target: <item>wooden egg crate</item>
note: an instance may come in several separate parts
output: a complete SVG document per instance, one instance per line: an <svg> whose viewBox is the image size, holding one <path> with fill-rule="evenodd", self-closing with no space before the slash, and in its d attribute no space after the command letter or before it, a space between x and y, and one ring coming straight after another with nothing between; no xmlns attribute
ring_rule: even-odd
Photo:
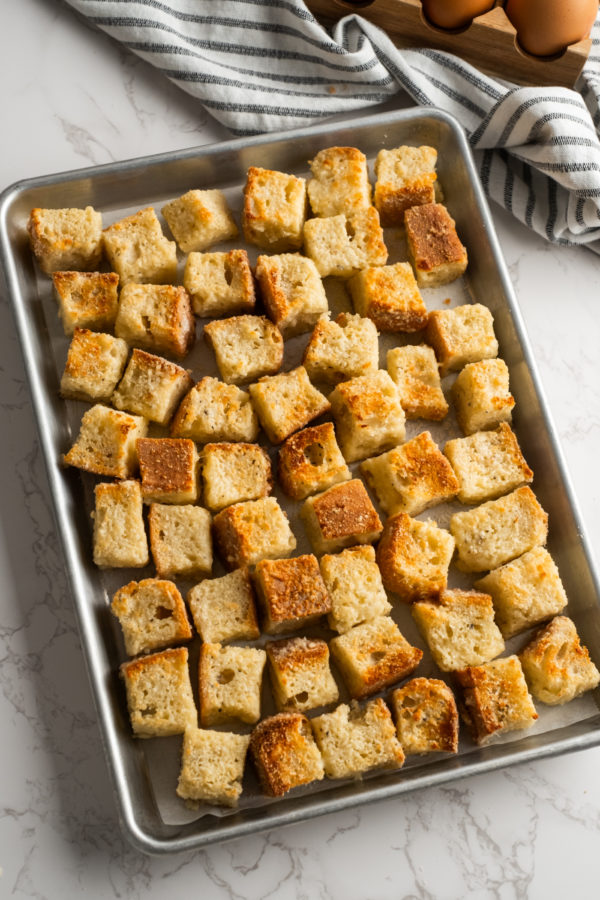
<svg viewBox="0 0 600 900"><path fill-rule="evenodd" d="M560 86L573 88L591 49L591 40L588 38L570 46L557 58L547 59L537 58L526 54L517 47L515 29L507 18L502 7L498 5L486 13L475 18L469 27L455 33L435 28L424 20L420 0L338 0L307 0L307 5L315 16L329 22L335 21L351 13L356 13L385 30L397 46L406 48L429 47L453 53L485 72L522 85Z"/></svg>

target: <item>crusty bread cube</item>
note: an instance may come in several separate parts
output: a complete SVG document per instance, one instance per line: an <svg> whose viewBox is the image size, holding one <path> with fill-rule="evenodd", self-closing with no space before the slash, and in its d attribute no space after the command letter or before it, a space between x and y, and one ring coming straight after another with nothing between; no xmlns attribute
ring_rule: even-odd
<svg viewBox="0 0 600 900"><path fill-rule="evenodd" d="M371 769L397 769L403 765L405 758L401 745L398 740L390 712L383 700L379 698L368 702L362 707L354 703L350 706L342 704L333 711L313 718L311 724L323 761L326 775L330 778L356 777Z"/></svg>
<svg viewBox="0 0 600 900"><path fill-rule="evenodd" d="M495 568L546 542L548 527L548 517L529 487L524 486L497 500L489 501L473 509L454 514L450 521L450 530L456 542L457 558L456 564L462 571L479 572Z"/></svg>
<svg viewBox="0 0 600 900"><path fill-rule="evenodd" d="M250 741L250 753L264 793L273 797L280 797L291 789L316 780L322 780L324 776L323 762L313 735L309 721L303 714L295 712L283 712L259 722L252 733Z"/></svg>
<svg viewBox="0 0 600 900"><path fill-rule="evenodd" d="M311 380L335 384L353 377L377 372L379 364L379 349L377 329L371 320L358 315L342 313L333 321L323 316L317 323L304 352L303 363Z"/></svg>
<svg viewBox="0 0 600 900"><path fill-rule="evenodd" d="M134 474L138 469L137 440L145 436L147 429L147 421L141 417L114 410L102 404L96 404L86 411L82 417L79 434L75 442L64 458L65 463L95 474L125 479Z"/></svg>
<svg viewBox="0 0 600 900"><path fill-rule="evenodd" d="M182 358L190 351L195 341L195 322L188 293L183 286L129 283L121 289L119 307L115 324L115 334L125 340L131 345Z"/></svg>
<svg viewBox="0 0 600 900"><path fill-rule="evenodd" d="M252 166L248 170L246 184L244 190L244 204L242 218L242 225L246 241L276 253L300 248L302 244L302 231L306 214L306 183L304 179L285 173Z"/></svg>
<svg viewBox="0 0 600 900"><path fill-rule="evenodd" d="M444 448L444 453L450 462L459 482L458 498L461 503L470 505L493 499L533 480L533 472L526 463L518 443L516 436L508 424L502 422L495 431L477 432L469 436L448 441Z"/></svg>
<svg viewBox="0 0 600 900"><path fill-rule="evenodd" d="M359 545L342 551L338 554L323 556L320 561L321 573L331 601L331 611L328 616L328 623L331 628L339 633L344 633L354 626L387 614L392 608L384 589L381 574L375 560L375 549L369 545Z"/></svg>
<svg viewBox="0 0 600 900"><path fill-rule="evenodd" d="M55 271L52 277L55 295L65 334L72 335L76 327L85 328L95 331L107 331L113 329L118 309L118 292L119 276L115 273L64 271Z"/></svg>
<svg viewBox="0 0 600 900"><path fill-rule="evenodd" d="M344 456L348 462L359 460L389 449L403 442L405 438L405 415L401 406L397 389L389 374L384 370L378 370L373 373L351 379L338 385L330 395L329 399L337 428L338 439Z"/></svg>
<svg viewBox="0 0 600 900"><path fill-rule="evenodd" d="M372 206L348 216L341 214L331 217L308 219L304 226L304 249L307 256L313 260L321 277L336 276L347 279L361 269L371 266L384 265L387 261L388 253L377 211Z"/></svg>
<svg viewBox="0 0 600 900"><path fill-rule="evenodd" d="M457 377L452 387L452 393L457 419L461 428L466 435L496 427L503 422L510 422L515 401L509 390L509 370L503 359L495 358L467 364Z"/></svg>
<svg viewBox="0 0 600 900"><path fill-rule="evenodd" d="M353 479L334 486L319 494L308 498L302 506L301 515L309 538L316 554L332 553L357 544L373 543L382 532L382 524L363 484L360 479Z"/></svg>
<svg viewBox="0 0 600 900"><path fill-rule="evenodd" d="M457 235L455 222L442 204L430 203L424 205L414 206L405 211L404 218L409 256L415 272L418 284L423 287L432 287L446 284L453 281L462 275L467 267L468 260L467 251Z"/></svg>
<svg viewBox="0 0 600 900"><path fill-rule="evenodd" d="M176 243L168 240L164 235L159 221L153 208L147 207L130 216L126 217L104 229L103 236L104 249L112 270L119 274L122 286L131 283L170 284L175 283L177 272L177 260Z"/></svg>
<svg viewBox="0 0 600 900"><path fill-rule="evenodd" d="M204 503L211 511L217 511L235 503L258 499L271 493L272 477L270 459L266 451L257 444L239 443L211 443L204 446L201 458Z"/></svg>
<svg viewBox="0 0 600 900"><path fill-rule="evenodd" d="M442 390L438 365L433 348L426 345L407 345L391 349L387 355L387 367L390 375L398 390L399 398L407 419L424 418L438 421L445 417L449 407Z"/></svg>
<svg viewBox="0 0 600 900"><path fill-rule="evenodd" d="M221 731L194 728L186 731L183 740L181 769L176 790L177 795L192 804L200 802L231 807L235 806L242 792L242 782L246 757L250 736Z"/></svg>
<svg viewBox="0 0 600 900"><path fill-rule="evenodd" d="M238 235L238 230L223 193L219 190L190 190L181 196L167 203L161 211L180 249L186 253L203 250L216 243L234 238Z"/></svg>
<svg viewBox="0 0 600 900"><path fill-rule="evenodd" d="M223 646L218 643L204 643L200 649L199 678L200 723L204 727L228 722L235 718L247 723L255 723L260 719L261 709L261 689L263 672L266 662L266 654L264 650L251 647Z"/></svg>
<svg viewBox="0 0 600 900"><path fill-rule="evenodd" d="M561 705L596 687L600 682L600 673L592 661L587 648L582 645L575 625L572 620L565 616L557 616L539 631L520 653L519 657L527 682L534 697L544 703L551 705Z"/></svg>
<svg viewBox="0 0 600 900"><path fill-rule="evenodd" d="M69 348L65 368L61 379L60 390L62 397L89 401L108 400L120 379L127 360L128 348L126 342L107 334L76 327Z"/></svg>
<svg viewBox="0 0 600 900"><path fill-rule="evenodd" d="M192 632L187 616L185 605L180 593L172 582L149 577L138 582L132 581L115 592L111 605L111 611L121 624L127 654L133 656L162 648L192 638Z"/></svg>
<svg viewBox="0 0 600 900"><path fill-rule="evenodd" d="M193 386L193 380L187 371L174 363L163 358L135 348L130 359L122 379L112 396L112 402L115 407L142 416L161 425L168 425L183 396Z"/></svg>
<svg viewBox="0 0 600 900"><path fill-rule="evenodd" d="M367 159L361 151L353 147L331 147L320 150L310 163L312 176L307 185L308 198L314 215L327 217L343 213L349 215L371 205L371 189L368 176Z"/></svg>
<svg viewBox="0 0 600 900"><path fill-rule="evenodd" d="M215 378L206 376L195 385L183 399L172 422L170 434L174 437L189 438L199 443L203 444L213 441L240 441L251 442L256 439L259 429L258 420L251 403L249 394L234 385L227 385Z"/></svg>
<svg viewBox="0 0 600 900"><path fill-rule="evenodd" d="M326 705L338 700L339 696L338 688L329 666L329 648L324 640L301 637L295 637L267 643L266 649L273 692L278 711L303 711Z"/></svg>
<svg viewBox="0 0 600 900"><path fill-rule="evenodd" d="M223 381L229 384L243 384L267 375L272 375L278 372L283 360L283 338L278 328L266 316L242 315L207 323L204 327L204 336L214 351L218 368Z"/></svg>
<svg viewBox="0 0 600 900"><path fill-rule="evenodd" d="M186 596L196 629L203 641L210 643L224 643L234 640L256 640L260 635L257 619L253 586L247 569L237 569L219 578L205 580L194 586Z"/></svg>
<svg viewBox="0 0 600 900"><path fill-rule="evenodd" d="M246 566L251 566L263 559L276 559L288 556L296 548L296 540L291 530L287 516L274 497L267 497L236 504L218 512L213 521L213 533L218 551L226 567L230 570Z"/></svg>
<svg viewBox="0 0 600 900"><path fill-rule="evenodd" d="M321 278L313 261L298 254L283 254L270 256L261 255L257 258L256 275L264 305L268 315L281 331L285 340L312 329L322 315L328 311L328 302Z"/></svg>
<svg viewBox="0 0 600 900"><path fill-rule="evenodd" d="M93 552L95 565L103 568L120 567L142 567L148 564L149 559L147 538L143 518L143 507L141 489L139 482L130 480L120 482L96 484L95 489L95 508L92 514L94 523Z"/></svg>
<svg viewBox="0 0 600 900"><path fill-rule="evenodd" d="M442 680L422 677L412 679L392 693L391 702L396 721L397 735L406 755L440 752L456 753L458 749L459 720L456 703L452 690Z"/></svg>
<svg viewBox="0 0 600 900"><path fill-rule="evenodd" d="M143 498L146 503L154 502L178 504L195 503L198 498L198 453L193 442L187 439L153 438L140 438L136 446L139 462Z"/></svg>
<svg viewBox="0 0 600 900"><path fill-rule="evenodd" d="M377 548L377 559L385 588L399 595L401 599L407 602L423 599L437 598L441 590L446 589L448 571L454 549L454 539L447 531L438 527L435 522L415 520L405 513L399 513L387 519L382 536Z"/></svg>
<svg viewBox="0 0 600 900"><path fill-rule="evenodd" d="M296 431L305 426L312 420L329 411L330 404L326 397L311 384L306 370L302 365L290 371L272 376L265 376L256 383L249 386L249 390L256 413L271 443L280 443Z"/></svg>
<svg viewBox="0 0 600 900"><path fill-rule="evenodd" d="M290 436L281 446L278 459L278 478L283 491L292 498L298 500L303 499L312 493L323 490L333 485L351 478L350 472L337 443L333 424L328 422L321 425L309 427Z"/></svg>
<svg viewBox="0 0 600 900"><path fill-rule="evenodd" d="M365 268L352 277L348 283L355 311L373 321L380 332L414 332L426 327L429 315L415 279L410 263L401 262L391 265Z"/></svg>
<svg viewBox="0 0 600 900"><path fill-rule="evenodd" d="M496 357L498 353L498 343L494 332L492 315L489 309L481 304L475 303L442 310L433 310L430 314L425 336L427 341L433 346L438 360L441 376L460 369L468 363Z"/></svg>
<svg viewBox="0 0 600 900"><path fill-rule="evenodd" d="M133 731L137 737L147 738L180 734L197 727L197 714L189 676L187 647L167 649L151 655L135 659L123 664L119 670L126 686L128 708Z"/></svg>
<svg viewBox="0 0 600 900"><path fill-rule="evenodd" d="M360 470L369 486L375 494L383 510L389 515L402 511L412 516L416 516L428 508L454 498L460 486L450 464L431 437L431 433L426 430L404 444L379 456L363 461L360 466Z"/></svg>
<svg viewBox="0 0 600 900"><path fill-rule="evenodd" d="M434 203L435 191L437 152L434 148L427 146L412 147L404 145L390 150L380 150L376 158L375 167L376 180L374 200L384 226L403 225L403 215L405 210L413 206Z"/></svg>
<svg viewBox="0 0 600 900"><path fill-rule="evenodd" d="M308 554L288 559L263 559L257 563L255 573L255 584L263 614L263 630L269 634L275 634L296 629L315 622L331 610L331 602L320 572L318 561L313 555Z"/></svg>
<svg viewBox="0 0 600 900"><path fill-rule="evenodd" d="M227 315L254 311L256 300L254 282L247 252L239 248L228 252L190 253L187 259L184 274L183 283L191 298L193 310L200 317Z"/></svg>
<svg viewBox="0 0 600 900"><path fill-rule="evenodd" d="M80 269L93 269L98 266L102 256L102 215L89 205L86 209L73 208L51 209L35 208L31 210L27 228L32 249L40 266L45 273L50 274L59 270Z"/></svg>
<svg viewBox="0 0 600 900"><path fill-rule="evenodd" d="M202 577L211 573L213 559L211 533L211 514L204 508L189 504L180 506L171 504L151 503L149 514L150 545L158 575L165 578L184 577Z"/></svg>

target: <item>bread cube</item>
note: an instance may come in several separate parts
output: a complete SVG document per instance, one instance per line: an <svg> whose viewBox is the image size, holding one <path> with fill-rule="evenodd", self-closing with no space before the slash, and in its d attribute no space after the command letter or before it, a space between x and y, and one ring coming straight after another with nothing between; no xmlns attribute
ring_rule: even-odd
<svg viewBox="0 0 600 900"><path fill-rule="evenodd" d="M303 711L326 705L338 700L339 692L329 666L329 650L326 641L304 637L295 637L267 643L266 649L273 692L278 711Z"/></svg>
<svg viewBox="0 0 600 900"><path fill-rule="evenodd" d="M528 691L524 675L518 657L514 656L497 659L478 667L469 667L456 673L456 678L463 691L463 704L461 708L461 714L476 743L482 745L488 743L493 736L517 730L530 728L538 717L531 697Z"/></svg>
<svg viewBox="0 0 600 900"><path fill-rule="evenodd" d="M475 582L475 587L491 595L494 605L497 623L504 637L509 638L532 626L537 625L562 611L567 604L567 597L557 568L552 558L544 547L535 547L518 558L501 566Z"/></svg>
<svg viewBox="0 0 600 900"><path fill-rule="evenodd" d="M271 493L272 484L271 461L265 450L257 444L239 443L211 443L204 446L201 460L204 503L211 511L217 511L232 504L261 498Z"/></svg>
<svg viewBox="0 0 600 900"><path fill-rule="evenodd" d="M401 262L393 265L365 268L352 277L348 284L351 293L355 311L373 321L380 332L414 332L426 327L429 315L415 279L410 263Z"/></svg>
<svg viewBox="0 0 600 900"><path fill-rule="evenodd" d="M403 225L403 215L406 210L414 206L433 203L435 199L435 191L437 152L434 148L427 146L402 146L389 150L379 150L375 164L376 182L374 200L384 226Z"/></svg>
<svg viewBox="0 0 600 900"><path fill-rule="evenodd" d="M308 219L304 226L304 249L307 256L313 260L321 277L334 276L348 279L358 271L367 267L384 265L387 261L388 253L377 211L372 206L348 216L341 214L331 217Z"/></svg>
<svg viewBox="0 0 600 900"><path fill-rule="evenodd" d="M120 672L126 686L127 702L133 732L137 737L148 738L180 734L197 727L197 714L189 676L187 647L169 649L130 661L121 665Z"/></svg>
<svg viewBox="0 0 600 900"><path fill-rule="evenodd" d="M469 436L452 440L445 444L444 453L450 462L459 482L458 498L461 503L469 505L496 498L533 480L533 472L526 463L519 446L516 436L508 424L502 422L495 431L477 432Z"/></svg>
<svg viewBox="0 0 600 900"><path fill-rule="evenodd" d="M65 334L72 335L76 327L99 331L107 331L113 329L118 309L118 290L119 278L116 273L57 271L52 276L55 295Z"/></svg>
<svg viewBox="0 0 600 900"><path fill-rule="evenodd" d="M283 254L271 256L259 255L256 267L256 276L265 308L270 318L282 332L284 339L288 339L298 334L311 330L322 315L328 312L328 302L321 278L313 261L298 254Z"/></svg>
<svg viewBox="0 0 600 900"><path fill-rule="evenodd" d="M498 344L494 332L492 315L489 309L481 304L475 303L442 310L433 310L430 314L425 336L427 341L433 346L438 360L442 376L462 368L466 364L496 357L498 353Z"/></svg>
<svg viewBox="0 0 600 900"><path fill-rule="evenodd" d="M432 287L446 284L453 281L462 275L467 267L468 260L467 251L458 237L454 221L443 204L430 203L406 209L404 217L409 256L415 272L418 284L422 287Z"/></svg>
<svg viewBox="0 0 600 900"><path fill-rule="evenodd" d="M342 313L332 322L326 316L319 320L304 351L303 364L312 380L335 384L350 378L376 372L379 365L379 347L377 330L373 322L361 316Z"/></svg>
<svg viewBox="0 0 600 900"><path fill-rule="evenodd" d="M176 243L168 240L164 235L159 221L153 208L147 207L105 228L103 234L103 245L112 270L119 274L122 286L130 283L159 285L175 283L177 274L177 260Z"/></svg>
<svg viewBox="0 0 600 900"><path fill-rule="evenodd" d="M407 419L423 418L437 421L443 419L448 411L448 404L442 391L438 364L433 349L425 345L408 345L391 349L387 355L387 367L390 375L397 388L401 404Z"/></svg>
<svg viewBox="0 0 600 900"><path fill-rule="evenodd" d="M361 151L353 147L331 147L319 151L310 163L312 178L308 181L307 188L308 197L312 211L315 216L328 217L343 213L350 215L371 205L371 188L368 176L367 159Z"/></svg>
<svg viewBox="0 0 600 900"><path fill-rule="evenodd" d="M166 647L172 644L191 639L192 633L183 599L174 584L170 581L149 578L138 582L133 581L118 590L113 597L111 608L113 615L118 619L122 629L127 654L133 656Z"/></svg>
<svg viewBox="0 0 600 900"><path fill-rule="evenodd" d="M300 500L315 492L323 490L333 485L351 478L351 474L342 455L337 443L333 424L328 422L321 425L306 428L289 437L283 444L279 452L278 465L278 475L280 484L284 492L293 499Z"/></svg>
<svg viewBox="0 0 600 900"><path fill-rule="evenodd" d="M244 190L244 204L242 218L242 225L246 241L275 253L290 250L298 250L302 244L302 231L306 214L306 180L284 173L252 166L248 170L246 184Z"/></svg>
<svg viewBox="0 0 600 900"><path fill-rule="evenodd" d="M112 396L112 403L118 409L125 410L144 417L161 425L168 425L183 396L193 385L193 380L185 369L163 358L135 348L120 383Z"/></svg>
<svg viewBox="0 0 600 900"><path fill-rule="evenodd" d="M224 646L218 643L205 643L200 647L199 678L200 720L203 727L230 722L234 718L246 723L255 723L260 719L262 674L266 663L266 654L264 650L250 647Z"/></svg>
<svg viewBox="0 0 600 900"><path fill-rule="evenodd" d="M238 235L238 230L223 193L219 190L191 190L168 203L161 210L180 249L186 253L203 250L216 243L234 238Z"/></svg>
<svg viewBox="0 0 600 900"><path fill-rule="evenodd" d="M143 507L141 490L139 482L131 480L113 483L100 483L95 486L95 509L92 515L94 523L93 552L95 565L103 568L124 567L142 567L148 564L149 559L147 538L143 518Z"/></svg>
<svg viewBox="0 0 600 900"><path fill-rule="evenodd" d="M499 499L487 502L473 509L454 514L450 521L450 530L456 542L457 558L456 564L462 571L479 572L495 568L521 555L537 546L543 546L547 540L548 517L529 487L522 487Z"/></svg>
<svg viewBox="0 0 600 900"><path fill-rule="evenodd" d="M452 393L456 414L460 427L466 435L493 428L504 422L510 422L515 401L509 390L509 370L503 359L495 358L467 364L457 377L452 387Z"/></svg>
<svg viewBox="0 0 600 900"><path fill-rule="evenodd" d="M64 463L95 474L124 479L134 474L138 469L137 440L145 436L147 429L147 422L144 418L117 411L101 404L96 404L86 411L82 417L79 434L74 444L64 457Z"/></svg>
<svg viewBox="0 0 600 900"><path fill-rule="evenodd" d="M356 544L367 544L377 540L382 530L382 524L363 484L360 479L354 479L336 485L321 493L307 499L302 506L301 515L310 541L316 554L333 553Z"/></svg>
<svg viewBox="0 0 600 900"><path fill-rule="evenodd" d="M528 684L533 695L538 700L549 705L561 705L596 687L600 682L600 673L592 661L587 648L581 643L575 624L567 616L557 616L541 629L518 655Z"/></svg>
<svg viewBox="0 0 600 900"><path fill-rule="evenodd" d="M455 545L454 538L445 530L438 527L435 522L415 520L405 513L399 513L387 519L377 550L377 562L381 571L384 586L387 590L398 594L401 599L408 603L422 599L436 599L441 591L446 588L448 572Z"/></svg>
<svg viewBox="0 0 600 900"><path fill-rule="evenodd" d="M205 803L232 807L236 805L242 790L242 782L245 762L250 736L221 731L194 728L186 731L183 740L181 769L176 790L178 796L191 803Z"/></svg>
<svg viewBox="0 0 600 900"><path fill-rule="evenodd" d="M128 347L125 342L108 334L100 333L76 327L69 348L65 368L61 379L60 392L63 397L93 402L110 398L123 373L128 355Z"/></svg>
<svg viewBox="0 0 600 900"><path fill-rule="evenodd" d="M459 727L457 705L452 691L442 680L430 678L414 678L392 693L392 707L396 721L397 735L406 755L421 754L436 752L456 753L458 749L458 739Z"/></svg>
<svg viewBox="0 0 600 900"><path fill-rule="evenodd" d="M81 269L93 269L98 266L102 256L102 215L89 205L84 209L74 208L52 209L35 208L31 210L27 226L32 250L40 266L45 273L50 274L58 270Z"/></svg>
<svg viewBox="0 0 600 900"><path fill-rule="evenodd" d="M369 545L362 545L347 549L338 554L323 556L320 561L321 573L331 601L331 611L328 616L328 623L331 629L341 633L347 632L352 627L385 615L391 611L391 607L384 589L381 574L375 560L375 549Z"/></svg>
<svg viewBox="0 0 600 900"><path fill-rule="evenodd" d="M152 554L158 575L163 578L186 577L202 577L211 573L213 559L211 533L211 514L204 508L189 504L181 506L171 504L151 503L149 515L150 543Z"/></svg>
<svg viewBox="0 0 600 900"><path fill-rule="evenodd" d="M255 584L263 613L263 630L268 634L275 634L296 629L312 623L331 611L331 603L319 569L318 560L312 555L308 554L289 559L263 559L257 563L255 573Z"/></svg>
<svg viewBox="0 0 600 900"><path fill-rule="evenodd" d="M234 640L256 640L260 635L257 619L253 586L247 569L237 569L219 578L205 580L194 586L186 596L196 629L204 642L221 644Z"/></svg>
<svg viewBox="0 0 600 900"><path fill-rule="evenodd" d="M370 769L397 769L403 765L405 758L401 745L398 740L390 712L383 700L379 698L367 702L363 708L354 703L350 706L342 704L333 711L313 718L311 724L323 761L326 775L330 778L346 778L357 777Z"/></svg>
<svg viewBox="0 0 600 900"><path fill-rule="evenodd" d="M249 394L234 385L227 385L215 378L206 376L199 381L183 399L172 421L171 432L172 437L189 438L202 444L214 441L242 441L251 442L256 439L259 429L258 420L251 403Z"/></svg>
<svg viewBox="0 0 600 900"><path fill-rule="evenodd" d="M187 259L184 274L183 283L191 298L193 310L197 315L203 317L253 312L256 301L254 282L246 250L235 249L228 252L190 253Z"/></svg>
<svg viewBox="0 0 600 900"><path fill-rule="evenodd" d="M186 290L182 286L150 284L127 283L121 290L119 307L115 324L115 334L125 340L131 345L182 358L190 351L195 341L195 321L192 311L190 298Z"/></svg>
<svg viewBox="0 0 600 900"><path fill-rule="evenodd" d="M369 486L375 494L383 510L389 515L400 512L415 516L431 507L454 498L459 488L459 483L450 464L431 437L430 432L426 431L400 446L379 456L361 462L360 470Z"/></svg>
<svg viewBox="0 0 600 900"><path fill-rule="evenodd" d="M143 438L137 441L137 447L142 487L142 495L145 503L155 502L176 504L195 503L198 499L198 454L194 443L189 439Z"/></svg>
<svg viewBox="0 0 600 900"><path fill-rule="evenodd" d="M213 533L217 548L223 562L229 570L254 565L262 559L276 559L287 556L296 548L296 540L291 530L287 516L274 497L266 497L251 501L236 504L218 512L213 521Z"/></svg>
<svg viewBox="0 0 600 900"><path fill-rule="evenodd" d="M259 722L252 734L250 740L250 753L264 793L272 797L280 797L291 789L316 780L322 780L324 776L323 762L313 736L309 720L301 713L283 712Z"/></svg>
<svg viewBox="0 0 600 900"><path fill-rule="evenodd" d="M282 364L284 348L282 335L277 327L264 316L243 315L210 322L204 326L204 336L214 351L221 378L228 384L243 384L266 375L271 375L278 372Z"/></svg>
<svg viewBox="0 0 600 900"><path fill-rule="evenodd" d="M270 441L275 444L280 443L296 431L305 426L312 420L329 411L330 405L326 397L312 385L304 367L300 366L291 371L271 376L265 376L256 383L249 386L249 390L258 418Z"/></svg>
<svg viewBox="0 0 600 900"><path fill-rule="evenodd" d="M405 438L405 415L400 403L398 392L391 378L385 370L378 370L372 374L356 377L338 385L331 394L329 398L337 429L338 439L344 456L349 463L381 452L402 443Z"/></svg>

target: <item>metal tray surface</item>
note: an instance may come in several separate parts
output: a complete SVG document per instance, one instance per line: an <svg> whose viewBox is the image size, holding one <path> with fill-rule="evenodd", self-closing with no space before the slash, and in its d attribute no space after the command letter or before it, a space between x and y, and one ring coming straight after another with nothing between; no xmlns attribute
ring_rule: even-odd
<svg viewBox="0 0 600 900"><path fill-rule="evenodd" d="M558 565L570 602L567 610L595 661L600 661L600 585L522 321L466 140L458 124L442 111L408 110L266 137L256 137L23 181L6 190L0 198L0 257L24 357L58 527L79 624L82 646L97 708L98 718L123 830L135 847L150 853L180 852L252 833L512 764L600 744L597 692L558 711L545 707L542 726L481 749L470 746L454 757L413 758L403 769L351 782L321 782L316 789L294 792L281 800L256 802L227 815L209 815L169 824L153 786L152 757L131 735L123 695L115 673L124 658L116 626L108 612L109 586L91 561L89 516L91 489L77 471L60 468L61 454L70 446L83 405L74 404L70 413L57 391L66 341L43 289L29 249L25 226L31 207L95 206L109 222L144 205L159 205L193 187L241 191L250 164L305 175L308 161L324 146L357 146L372 160L379 149L404 144L428 144L438 149L438 171L446 203L454 217L471 261L457 302L475 298L492 309L501 355L510 367L511 390L516 399L514 425L526 459L536 473L534 491L551 518L548 547ZM433 306L443 303L444 287Z"/></svg>

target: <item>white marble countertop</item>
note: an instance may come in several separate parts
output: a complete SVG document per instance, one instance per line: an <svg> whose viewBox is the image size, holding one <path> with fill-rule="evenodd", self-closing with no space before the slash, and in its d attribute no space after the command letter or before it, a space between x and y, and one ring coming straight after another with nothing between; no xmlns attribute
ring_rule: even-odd
<svg viewBox="0 0 600 900"><path fill-rule="evenodd" d="M600 879L600 748L480 776L195 853L155 859L134 852L121 837L66 584L20 355L6 302L0 306L0 396L2 419L0 600L2 761L0 769L0 897L54 898L153 898L195 896L214 898L338 898L346 900L397 898L565 898L597 898ZM1 58L3 126L1 187L25 177L215 141L228 136L200 107L150 68L80 22L69 10L53 0L22 0L3 9ZM523 313L591 541L600 542L600 477L596 454L600 438L600 260L588 251L552 247L519 226L504 212L492 210Z"/></svg>

